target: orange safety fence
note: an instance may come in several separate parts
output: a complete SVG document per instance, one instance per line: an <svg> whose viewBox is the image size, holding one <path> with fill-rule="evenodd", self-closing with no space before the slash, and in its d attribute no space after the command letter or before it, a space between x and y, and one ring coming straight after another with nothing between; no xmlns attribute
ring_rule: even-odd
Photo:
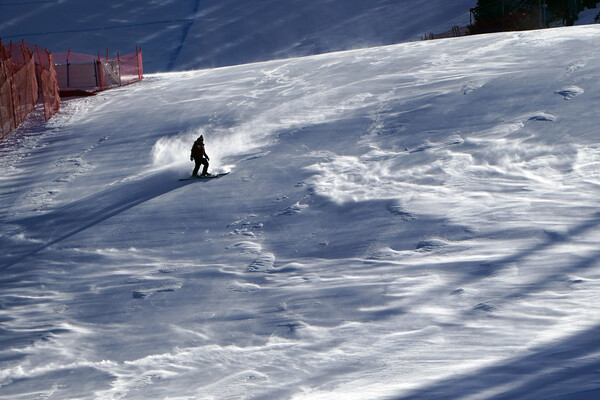
<svg viewBox="0 0 600 400"><path fill-rule="evenodd" d="M58 85L62 94L75 94L92 93L132 83L143 79L143 68L141 48L136 48L136 52L121 56L117 54L117 58L101 57L100 53L96 56L68 51L55 53L53 55L58 78Z"/></svg>
<svg viewBox="0 0 600 400"><path fill-rule="evenodd" d="M18 44L4 45L0 38L0 140L22 123L35 106L41 94L44 110L44 116L47 121L60 109L60 95L71 95L94 94L95 92L136 82L143 79L142 51L136 47L137 52L114 58L105 58L70 52L52 54L48 51L22 41Z"/></svg>
<svg viewBox="0 0 600 400"><path fill-rule="evenodd" d="M49 120L53 115L57 113L60 107L60 99L58 82L55 67L51 53L45 49L39 49L36 45L36 52L33 56L37 56L36 60L38 67L38 75L44 107L44 112L45 120Z"/></svg>
<svg viewBox="0 0 600 400"><path fill-rule="evenodd" d="M142 53L141 48L136 48L136 53L127 54L122 56L118 57L120 65L121 80L122 84L127 84L139 81L143 79L143 70Z"/></svg>
<svg viewBox="0 0 600 400"><path fill-rule="evenodd" d="M32 51L27 48L23 42L19 45L11 44L5 47L0 38L0 140L7 135L19 125L35 107L38 97L38 86L36 77L34 56Z"/></svg>

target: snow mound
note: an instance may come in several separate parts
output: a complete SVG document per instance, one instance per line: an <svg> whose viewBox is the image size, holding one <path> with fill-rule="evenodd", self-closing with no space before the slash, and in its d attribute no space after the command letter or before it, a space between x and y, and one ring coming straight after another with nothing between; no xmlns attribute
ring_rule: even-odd
<svg viewBox="0 0 600 400"><path fill-rule="evenodd" d="M583 89L577 86L569 86L555 92L557 94L561 95L566 100L570 100L584 93Z"/></svg>

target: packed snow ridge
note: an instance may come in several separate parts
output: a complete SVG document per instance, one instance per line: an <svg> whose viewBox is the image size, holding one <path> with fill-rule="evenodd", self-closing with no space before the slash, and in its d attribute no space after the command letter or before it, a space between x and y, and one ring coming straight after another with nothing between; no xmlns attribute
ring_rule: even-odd
<svg viewBox="0 0 600 400"><path fill-rule="evenodd" d="M588 26L403 44L216 69L150 75L141 83L87 98L64 100L61 112L47 123L32 119L0 146L0 270L0 329L0 399L422 399L593 399L598 398L600 257L597 244L600 237L600 148L597 137L600 90L600 26ZM191 173L190 146L202 133L213 172L231 172L216 180L178 181Z"/></svg>

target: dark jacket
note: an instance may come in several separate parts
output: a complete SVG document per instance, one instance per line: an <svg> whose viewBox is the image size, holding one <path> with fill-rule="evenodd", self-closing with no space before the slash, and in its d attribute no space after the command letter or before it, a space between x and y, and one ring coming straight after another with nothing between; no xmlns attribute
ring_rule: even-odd
<svg viewBox="0 0 600 400"><path fill-rule="evenodd" d="M198 140L194 143L194 144L191 150L191 154L190 157L193 158L201 158L205 157L208 158L208 156L205 151L204 143Z"/></svg>

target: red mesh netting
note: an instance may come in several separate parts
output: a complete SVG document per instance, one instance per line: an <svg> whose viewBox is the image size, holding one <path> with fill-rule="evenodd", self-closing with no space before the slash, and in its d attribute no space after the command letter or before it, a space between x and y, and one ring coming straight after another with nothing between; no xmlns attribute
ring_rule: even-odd
<svg viewBox="0 0 600 400"><path fill-rule="evenodd" d="M121 80L122 84L132 83L143 79L143 72L142 53L140 48L139 52L136 48L136 53L133 53L122 56L119 57L120 61Z"/></svg>
<svg viewBox="0 0 600 400"><path fill-rule="evenodd" d="M7 134L18 126L34 108L38 98L38 88L35 70L35 63L32 51L27 49L23 42L19 45L11 44L5 47L0 39L0 138L4 138Z"/></svg>
<svg viewBox="0 0 600 400"><path fill-rule="evenodd" d="M53 59L56 64L65 64L68 62L73 64L90 63L97 62L98 58L97 56L73 52L69 51L70 52L53 52Z"/></svg>
<svg viewBox="0 0 600 400"><path fill-rule="evenodd" d="M60 99L57 75L52 57L52 55L47 50L37 49L37 53L39 61L39 69L41 90L44 106L44 115L46 120L49 120L53 115L57 113L60 107Z"/></svg>
<svg viewBox="0 0 600 400"><path fill-rule="evenodd" d="M128 84L143 79L143 70L141 49L136 48L136 52L122 56L117 55L117 58L103 58L99 55L95 56L80 53L70 52L62 52L54 53L53 56L58 77L58 84L61 91L66 93L70 90L83 90L93 92L103 90Z"/></svg>

